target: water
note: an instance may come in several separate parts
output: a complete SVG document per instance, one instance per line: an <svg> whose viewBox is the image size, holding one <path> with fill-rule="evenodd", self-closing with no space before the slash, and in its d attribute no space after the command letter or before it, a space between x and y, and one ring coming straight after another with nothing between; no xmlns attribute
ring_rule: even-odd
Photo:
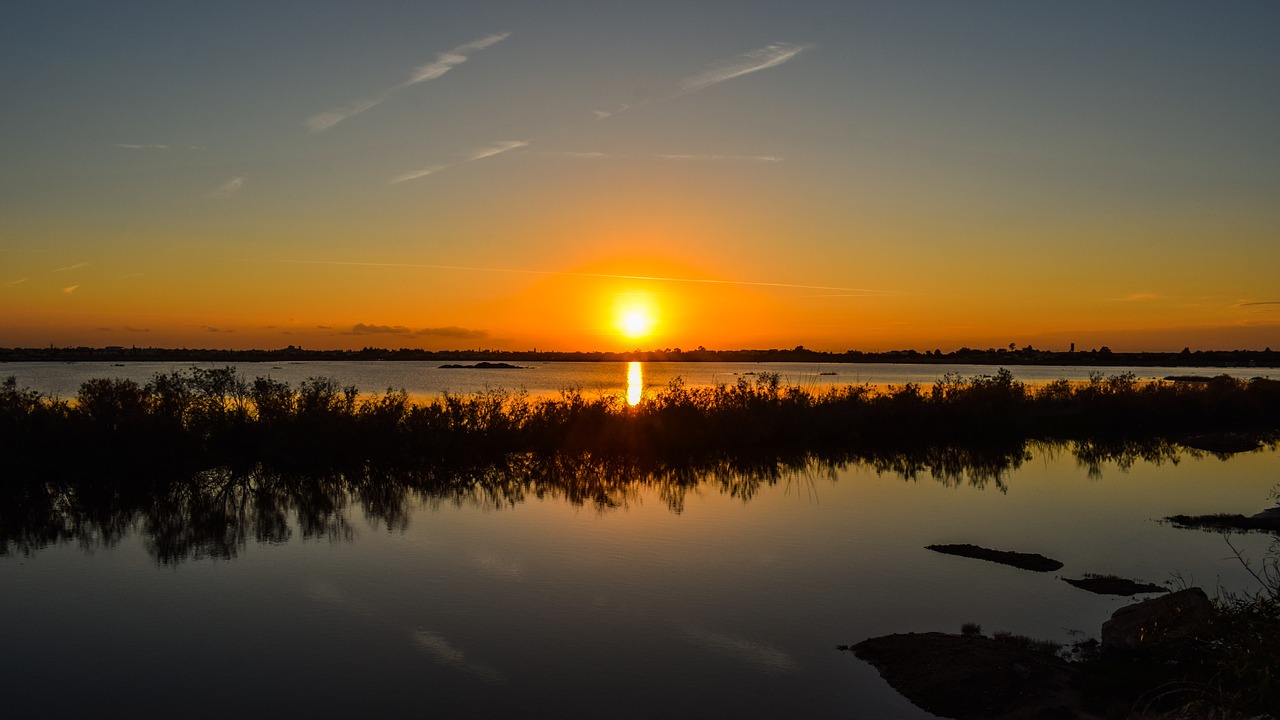
<svg viewBox="0 0 1280 720"><path fill-rule="evenodd" d="M525 363L521 369L441 369L442 362L384 361L368 362L301 362L285 363L239 363L234 366L245 378L268 377L296 386L310 377L330 377L368 393L380 393L387 389L405 390L417 398L439 397L444 392L463 394L498 389L527 392L533 396L549 396L571 388L591 394L624 395L628 388L629 363ZM678 377L691 387L734 383L743 378L752 383L760 372L778 373L783 383L813 390L844 384L900 385L908 382L929 385L946 373L957 373L966 377L995 374L997 367L984 365L757 363L642 363L641 390L651 394ZM0 378L14 376L20 386L63 398L72 398L85 380L103 377L129 378L143 384L156 375L199 367L207 369L225 367L224 363L115 363L99 362L52 363L0 363ZM1086 381L1092 372L1110 376L1130 371L1141 380L1191 374L1213 375L1225 373L1241 378L1264 377L1280 379L1280 368L1220 368L1043 366L1010 366L1013 377L1032 384L1059 379Z"/></svg>
<svg viewBox="0 0 1280 720"><path fill-rule="evenodd" d="M957 631L963 622L1069 642L1076 630L1095 637L1102 622L1128 599L1091 595L1058 579L1102 572L1161 583L1176 573L1210 590L1249 588L1252 583L1217 534L1175 529L1156 521L1167 514L1260 511L1280 473L1280 453L1273 449L1221 459L1185 454L1172 461L1086 468L1065 448L1036 447L1022 464L993 480L979 474L903 476L863 465L795 468L773 477L705 476L689 487L659 478L615 488L607 503L568 501L573 489L546 481L538 493L498 482L470 494L404 489L361 500L319 483L278 506L246 483L247 510L232 490L227 505L244 512L216 523L188 513L183 498L144 499L139 512L112 515L121 502L73 517L84 531L61 542L14 543L22 533L9 507L0 564L0 688L11 717L104 715L222 717L231 715L633 718L928 718L884 684L873 669L835 646L894 631ZM1044 554L1066 563L1061 573L1039 574L923 550L925 545L953 541ZM1249 556L1261 558L1270 540L1256 534L1234 541ZM206 478L206 490L228 479L215 473ZM187 526L190 537L166 531Z"/></svg>

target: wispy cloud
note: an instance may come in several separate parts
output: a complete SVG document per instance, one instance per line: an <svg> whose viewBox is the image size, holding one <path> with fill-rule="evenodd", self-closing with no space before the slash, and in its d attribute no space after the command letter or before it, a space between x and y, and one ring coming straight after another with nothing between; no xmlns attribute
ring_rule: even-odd
<svg viewBox="0 0 1280 720"><path fill-rule="evenodd" d="M1151 293L1133 293L1129 295L1117 298L1114 299L1121 302L1134 302L1152 300L1161 297L1157 294Z"/></svg>
<svg viewBox="0 0 1280 720"><path fill-rule="evenodd" d="M509 140L505 141L497 141L481 148L476 149L463 158L462 163L471 162L487 158L516 149L528 146L530 142L521 140ZM427 168L402 174L392 178L387 184L396 184L401 183L437 173L451 166L445 165L434 165Z"/></svg>
<svg viewBox="0 0 1280 720"><path fill-rule="evenodd" d="M881 296L893 296L909 294L900 291L784 283L776 282L673 277L541 270L536 269L465 266L434 264L361 262L353 261L291 260L280 260L285 263L364 267L411 268L526 274L553 276L618 279L645 281L740 286L768 287L784 289L798 289L823 290Z"/></svg>
<svg viewBox="0 0 1280 720"><path fill-rule="evenodd" d="M360 323L353 326L351 330L344 333L351 335L388 334L407 334L412 331L407 327L398 325L376 325Z"/></svg>
<svg viewBox="0 0 1280 720"><path fill-rule="evenodd" d="M658 158L670 160L695 161L735 161L758 162L782 162L782 157L770 155L731 155L709 154L659 154Z"/></svg>
<svg viewBox="0 0 1280 720"><path fill-rule="evenodd" d="M774 43L717 64L703 72L684 79L680 84L679 95L698 91L719 83L738 77L781 65L790 60L808 46L783 43Z"/></svg>
<svg viewBox="0 0 1280 720"><path fill-rule="evenodd" d="M475 150L467 159L468 162L482 159L490 157L519 148L528 146L530 142L519 140L512 140L508 141L498 141L488 146Z"/></svg>
<svg viewBox="0 0 1280 720"><path fill-rule="evenodd" d="M136 278L144 276L145 273L137 272L116 277L115 280L123 280Z"/></svg>
<svg viewBox="0 0 1280 720"><path fill-rule="evenodd" d="M199 328L206 332L210 333L235 332L232 330L226 330L216 327L207 325L203 325Z"/></svg>
<svg viewBox="0 0 1280 720"><path fill-rule="evenodd" d="M615 109L606 111L598 110L594 110L592 111L597 120L601 120L616 115L629 109L631 107L625 103Z"/></svg>
<svg viewBox="0 0 1280 720"><path fill-rule="evenodd" d="M77 284L77 285L68 286L63 288L62 292L66 294L72 294L81 286Z"/></svg>
<svg viewBox="0 0 1280 720"><path fill-rule="evenodd" d="M170 146L166 144L132 144L118 143L113 145L113 147L131 150L165 150L170 149Z"/></svg>
<svg viewBox="0 0 1280 720"><path fill-rule="evenodd" d="M316 114L307 119L306 124L312 132L319 132L327 129L350 117L365 111L379 104L386 99L386 95L377 99L358 101L341 108Z"/></svg>
<svg viewBox="0 0 1280 720"><path fill-rule="evenodd" d="M1237 303L1237 307L1263 306L1276 305L1280 305L1280 301L1252 301L1248 302L1243 302Z"/></svg>
<svg viewBox="0 0 1280 720"><path fill-rule="evenodd" d="M425 328L414 333L416 335L448 338L455 339L480 339L488 337L488 331L477 329L469 329L456 326L446 326L448 327Z"/></svg>
<svg viewBox="0 0 1280 720"><path fill-rule="evenodd" d="M509 37L510 33L506 32L488 36L459 46L447 52L438 53L435 61L417 69L408 81L399 86L401 88L438 78L468 59L468 54L480 50L485 49Z"/></svg>
<svg viewBox="0 0 1280 720"><path fill-rule="evenodd" d="M87 267L91 264L87 262L81 262L68 266L55 268L50 272L64 272L78 269Z"/></svg>
<svg viewBox="0 0 1280 720"><path fill-rule="evenodd" d="M246 179L244 176L236 176L227 181L210 193L210 197L223 198L227 198L236 194L244 186Z"/></svg>
<svg viewBox="0 0 1280 720"><path fill-rule="evenodd" d="M130 326L125 326L125 330L131 332L146 333L152 331L148 328L137 328Z"/></svg>
<svg viewBox="0 0 1280 720"><path fill-rule="evenodd" d="M421 170L409 172L395 177L390 180L388 184L396 184L423 177L437 172L446 168L448 166L440 165L434 165Z"/></svg>
<svg viewBox="0 0 1280 720"><path fill-rule="evenodd" d="M11 286L16 285L27 282L30 278L21 278L16 280L10 281L3 283L7 286Z"/></svg>
<svg viewBox="0 0 1280 720"><path fill-rule="evenodd" d="M342 108L316 114L307 119L305 124L313 132L321 132L353 116L380 104L396 93L414 85L439 78L458 65L466 61L471 53L487 48L509 37L509 32L490 35L458 46L446 52L438 53L434 61L416 69L408 80L385 91L371 99L354 102Z"/></svg>

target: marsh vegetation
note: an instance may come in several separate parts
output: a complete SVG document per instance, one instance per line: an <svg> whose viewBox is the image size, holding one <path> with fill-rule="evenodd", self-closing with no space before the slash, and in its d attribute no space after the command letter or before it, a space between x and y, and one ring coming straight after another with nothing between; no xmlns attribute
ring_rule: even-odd
<svg viewBox="0 0 1280 720"><path fill-rule="evenodd" d="M1231 437L1235 444L1274 440L1280 427L1280 382L1265 379L1239 380L1224 376L1203 383L1139 382L1132 375L1094 376L1086 383L1057 381L1033 387L1015 380L1007 370L970 379L948 374L928 388L911 383L882 390L859 384L814 391L782 384L775 373L709 387L687 387L678 379L631 407L621 396L565 390L557 397L536 399L501 389L412 403L407 393L391 389L372 397L330 378L314 377L294 386L267 378L248 380L229 367L158 374L145 384L122 378L86 381L70 401L19 388L12 377L0 385L0 444L13 478L56 474L189 470L263 463L284 469L347 468L413 468L461 462L496 462L512 454L571 455L648 467L688 467L775 457L892 457L903 451L933 456L941 463L973 453L1015 455L1028 441L1073 442L1083 457L1168 452L1167 446L1203 447L1205 438Z"/></svg>

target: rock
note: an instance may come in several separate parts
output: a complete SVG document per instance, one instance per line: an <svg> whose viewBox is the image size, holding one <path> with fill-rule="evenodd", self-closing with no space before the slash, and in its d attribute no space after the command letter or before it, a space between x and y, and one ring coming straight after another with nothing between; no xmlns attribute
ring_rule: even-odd
<svg viewBox="0 0 1280 720"><path fill-rule="evenodd" d="M1101 575L1086 575L1082 578L1061 578L1066 582L1078 588L1097 594L1103 594L1127 596L1138 594L1169 592L1167 588L1149 583L1143 583L1115 576Z"/></svg>
<svg viewBox="0 0 1280 720"><path fill-rule="evenodd" d="M1228 530L1238 530L1280 533L1280 507L1276 507L1248 516L1237 514L1213 514L1193 516L1181 515L1170 516L1164 519L1176 527L1217 531Z"/></svg>
<svg viewBox="0 0 1280 720"><path fill-rule="evenodd" d="M977 559L985 560L1037 572L1051 572L1062 568L1064 564L1059 561L1037 554L995 550L969 544L947 544L943 545L928 545L926 549L942 553Z"/></svg>
<svg viewBox="0 0 1280 720"><path fill-rule="evenodd" d="M978 635L961 636L938 633L913 633L870 638L850 647L857 656L873 665L890 685L917 706L931 713L960 720L987 718L1013 719L1054 717L1073 718L1088 717L1080 709L1079 697L1073 686L1071 666L1053 653L1015 638L990 638Z"/></svg>
<svg viewBox="0 0 1280 720"><path fill-rule="evenodd" d="M1189 588L1160 597L1125 606L1115 611L1101 629L1101 638L1104 649L1132 650L1137 649L1154 649L1191 638L1211 619L1214 609L1212 604L1201 588Z"/></svg>

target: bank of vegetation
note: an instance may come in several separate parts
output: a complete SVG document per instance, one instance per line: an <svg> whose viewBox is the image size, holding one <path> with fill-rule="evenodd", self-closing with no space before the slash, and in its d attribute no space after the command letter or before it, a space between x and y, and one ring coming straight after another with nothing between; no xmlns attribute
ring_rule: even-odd
<svg viewBox="0 0 1280 720"><path fill-rule="evenodd" d="M1028 440L1077 442L1083 460L1132 445L1157 449L1163 444L1240 449L1275 439L1280 428L1280 382L1264 379L1242 380L1221 376L1201 382L1140 382L1131 375L1096 376L1084 383L1061 381L1030 387L1005 370L979 377L946 376L931 386L911 384L880 390L858 384L816 391L781 384L777 375L765 374L730 385L690 388L677 380L631 407L621 397L570 390L548 399L499 390L413 402L403 390L368 396L328 378L313 378L294 386L267 378L247 379L229 367L158 374L148 383L106 378L87 381L72 399L53 398L18 387L13 377L0 384L0 447L12 478L83 472L102 473L112 468L186 470L265 463L282 468L407 467L500 458L514 454L579 455L643 464L696 465L720 458L785 455L866 456L927 448L964 454L967 448L1020 449Z"/></svg>

